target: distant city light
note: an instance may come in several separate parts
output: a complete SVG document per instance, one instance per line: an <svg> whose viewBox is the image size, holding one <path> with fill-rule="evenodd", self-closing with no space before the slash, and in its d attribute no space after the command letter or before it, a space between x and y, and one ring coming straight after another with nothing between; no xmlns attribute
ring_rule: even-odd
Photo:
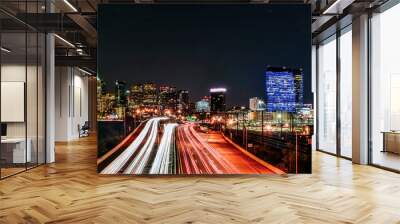
<svg viewBox="0 0 400 224"><path fill-rule="evenodd" d="M225 92L228 90L225 88L211 88L210 91L211 93L220 92Z"/></svg>

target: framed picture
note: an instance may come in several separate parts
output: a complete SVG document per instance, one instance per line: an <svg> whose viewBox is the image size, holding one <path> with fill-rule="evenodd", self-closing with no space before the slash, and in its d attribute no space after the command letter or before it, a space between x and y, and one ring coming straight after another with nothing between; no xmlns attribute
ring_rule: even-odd
<svg viewBox="0 0 400 224"><path fill-rule="evenodd" d="M313 131L313 111L311 87L311 13L309 5L288 5L196 4L165 4L159 5L100 5L98 15L99 44L98 58L98 173L110 175L194 175L311 173L311 138Z"/></svg>

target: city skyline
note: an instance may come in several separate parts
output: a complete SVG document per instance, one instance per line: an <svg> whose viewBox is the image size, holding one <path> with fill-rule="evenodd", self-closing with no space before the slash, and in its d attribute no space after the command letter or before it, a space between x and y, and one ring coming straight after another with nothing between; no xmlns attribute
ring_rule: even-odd
<svg viewBox="0 0 400 224"><path fill-rule="evenodd" d="M166 83L165 82L161 84L156 83L152 82L146 82L140 83L136 82L134 83L128 84L128 82L124 80L113 80L115 81L111 83L122 82L124 82L129 88L127 88L127 91L131 91L132 87L136 85L153 84L155 84L158 88L166 86L176 88L177 91L189 91L189 92L191 91L186 88L178 88L177 86ZM115 91L115 85L107 85L103 80L99 80L104 82L105 86L101 87L105 89L104 93L114 93ZM197 99L190 98L195 101L201 100L204 96L209 96L210 92L209 93L210 89L217 88L225 88L223 87L212 87L205 89L204 94L204 95ZM226 89L227 91L229 90L227 89ZM246 103L245 101L244 104ZM237 106L239 105L234 105Z"/></svg>
<svg viewBox="0 0 400 224"><path fill-rule="evenodd" d="M160 88L165 87L171 87L176 89L176 93L179 94L180 91L185 91L189 95L189 99L188 102L196 104L200 101L202 101L206 98L209 98L210 101L212 93L210 91L211 89L215 89L216 87L209 88L208 91L206 91L202 97L195 99L192 97L190 97L190 90L177 88L173 85L170 85L166 83L160 84L156 84L152 82L145 82L143 83L136 83L129 85L125 85L127 86L126 90L126 94L132 94L132 90L135 86L140 85L151 84L155 84L157 88L157 95L161 94L160 93ZM247 101L237 105L234 105L224 108L228 110L237 107L245 107L249 109L251 109L249 105L249 101L253 98L257 98L262 99L264 102L265 100L263 96L252 96L247 99ZM117 97L118 94L115 94L116 90L115 91L115 86L107 86L109 87L104 89L107 91L102 91L104 95L109 94L113 94ZM113 83L123 82L126 83L125 81L121 80L115 80ZM157 97L157 102L155 103L160 103L161 99ZM226 90L226 92L230 91L226 88L220 87L217 88L222 88ZM99 86L101 89L100 85ZM159 97L161 96L156 96Z"/></svg>
<svg viewBox="0 0 400 224"><path fill-rule="evenodd" d="M186 103L189 104L189 103L194 104L193 107L196 108L196 104L204 100L211 101L213 92L213 90L217 90L217 92L223 88L224 96L228 90L222 87L217 87L209 88L207 92L199 98L195 99L192 97L190 97L190 90L177 88L176 86L165 83L161 84L151 83L153 82L136 83L129 85L126 84L127 82L120 80L115 80L113 83L116 85L106 87L106 82L99 80L98 88L100 88L103 95L110 94L114 94L118 103L120 90L117 90L119 85L120 86L122 82L127 95L127 97L135 98L135 91L138 91L138 86L154 85L156 97L152 103L153 104L165 104L162 93L165 88L172 89L175 94L177 102L175 103L179 104L179 100L180 94L185 93ZM234 105L227 107L223 110L228 110L233 109L237 107L244 107L251 110L260 110L258 109L253 109L251 100L255 100L258 102L263 104L263 110L268 110L270 109L266 106L268 103L268 89L271 88L266 85L264 91L267 95L261 96L253 96L248 98L247 101L242 104ZM290 110L279 110L283 111L294 112L294 108L301 108L305 105L311 105L313 104L305 103L301 100L299 101L287 102L291 105L292 109ZM295 83L291 83L295 86L286 89L293 91L292 89L298 84ZM302 88L296 91L300 91L300 99L302 99ZM272 104L276 103L280 106L281 102L271 102L268 104ZM127 98L126 106L129 107L128 100ZM297 77L302 73L298 73L296 77ZM283 85L279 87L285 89ZM267 74L271 71L267 71L266 74ZM224 103L227 103L224 98ZM277 93L271 92L273 94ZM292 105L292 103L297 103Z"/></svg>
<svg viewBox="0 0 400 224"><path fill-rule="evenodd" d="M311 136L313 129L313 109L303 104L303 92L307 102L312 102L311 85L311 44L309 30L311 18L309 6L257 5L133 5L125 8L118 5L99 6L99 21L98 78L106 82L99 85L111 92L105 95L101 88L98 97L98 171L102 174L128 174L132 175L149 174L185 175L190 174L263 174L311 173ZM278 88L273 81L271 92L274 97L291 100L287 104L297 106L295 110L268 111L263 100L266 96L265 73L270 66L304 71L294 79L303 81L297 84L291 76L281 80L286 84ZM279 104L286 103L279 100Z"/></svg>
<svg viewBox="0 0 400 224"><path fill-rule="evenodd" d="M166 82L160 82L146 81L141 83L139 82L129 82L125 80L113 80L115 81L111 81L111 83L115 83L116 81L120 81L125 82L127 86L131 87L138 84L143 84L147 83L156 84L158 87L165 86L175 87L178 90L187 90L191 91L189 89L181 86L178 87L177 85L168 83ZM205 96L209 96L209 90L213 88L225 88L227 91L227 95L231 95L230 92L233 91L225 86L228 86L223 84L221 85L217 85L206 87L205 87L202 95L202 92L198 92L197 97L196 95L197 98L192 97L190 98L191 102L196 102L200 100ZM248 104L248 100L251 98L256 97L263 99L264 101L268 101L267 100L265 96L265 88L263 88L263 89L259 95L248 95L249 97L241 102L240 103L236 101L236 104L227 101L227 107L229 108L239 106L244 106ZM114 90L114 85L107 85L106 83L106 86L105 90L110 93L115 91ZM304 103L307 104L311 104L314 102L310 101L307 101L307 99L304 99ZM264 77L265 73L261 75ZM264 81L263 86L265 82L265 78Z"/></svg>
<svg viewBox="0 0 400 224"><path fill-rule="evenodd" d="M311 82L311 64L309 58L305 56L310 54L309 34L303 29L309 22L298 7L281 7L251 6L245 7L228 5L176 6L151 6L121 7L116 5L109 6L107 11L100 11L101 32L99 38L99 44L103 46L99 51L99 76L109 83L115 80L126 80L130 84L150 81L157 84L169 83L181 89L190 89L192 99L199 99L206 94L208 89L217 86L227 88L228 107L236 105L246 105L249 97L264 97L264 73L268 66L284 66L294 68L302 68L304 72L304 103L312 103ZM297 20L288 19L291 17L302 18ZM113 35L117 33L123 33L123 35ZM146 15L152 14L151 19ZM107 60L111 63L102 63Z"/></svg>

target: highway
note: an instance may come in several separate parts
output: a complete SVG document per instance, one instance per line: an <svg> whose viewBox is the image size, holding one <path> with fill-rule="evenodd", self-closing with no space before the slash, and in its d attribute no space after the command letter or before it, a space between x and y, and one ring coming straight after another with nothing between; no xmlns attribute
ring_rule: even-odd
<svg viewBox="0 0 400 224"><path fill-rule="evenodd" d="M175 173L176 161L174 157L175 153L175 129L178 124L174 123L170 123L172 124L166 124L164 127L164 132L162 137L158 148L157 153L153 162L150 170L150 174L171 174Z"/></svg>
<svg viewBox="0 0 400 224"><path fill-rule="evenodd" d="M113 160L99 173L104 174L246 174L262 174L281 173L278 169L264 162L225 139L220 132L203 133L196 131L196 123L187 123L179 125L175 123L167 123L160 127L160 122L169 119L165 117L157 117L147 121L135 139Z"/></svg>
<svg viewBox="0 0 400 224"><path fill-rule="evenodd" d="M183 172L183 174L213 174L234 173L238 172L233 166L225 161L225 159L209 146L205 140L199 136L194 127L193 123L183 125L179 126L177 130L177 147L178 147L181 164L181 169Z"/></svg>
<svg viewBox="0 0 400 224"><path fill-rule="evenodd" d="M153 118L148 121L140 133L130 145L115 159L100 172L102 174L116 174L120 173L129 174L129 173L140 174L142 173L147 163L151 153L154 147L157 138L159 122L167 118L159 117L157 118Z"/></svg>
<svg viewBox="0 0 400 224"><path fill-rule="evenodd" d="M196 131L194 123L188 123L180 126L177 129L177 143L180 165L180 172L183 174L260 174L267 174L282 173L280 170L247 154L237 148L225 140L220 133L201 134Z"/></svg>
<svg viewBox="0 0 400 224"><path fill-rule="evenodd" d="M163 120L167 118L155 118L151 120L154 120L146 141L143 146L144 147L141 147L139 152L128 166L124 171L123 173L126 174L143 174L143 172L145 168L149 161L151 154L155 148L155 144L158 136L158 128L160 120Z"/></svg>

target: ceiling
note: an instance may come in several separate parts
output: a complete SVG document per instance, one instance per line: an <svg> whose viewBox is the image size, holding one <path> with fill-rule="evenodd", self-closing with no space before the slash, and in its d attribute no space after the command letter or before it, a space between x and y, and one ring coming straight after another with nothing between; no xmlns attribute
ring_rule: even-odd
<svg viewBox="0 0 400 224"><path fill-rule="evenodd" d="M60 38L56 38L56 55L58 58L59 65L66 65L70 64L77 65L83 61L85 65L89 64L92 70L96 70L97 26L97 6L100 4L176 4L203 3L214 4L277 4L281 3L288 4L310 4L313 11L313 19L312 30L314 38L322 33L334 24L348 12L361 11L366 8L381 4L387 0L200 0L195 1L185 0L47 0L48 3L46 8L46 0L23 1L19 0L1 0L0 5L0 18L3 32L16 32L27 24L34 29L44 32L56 32Z"/></svg>

